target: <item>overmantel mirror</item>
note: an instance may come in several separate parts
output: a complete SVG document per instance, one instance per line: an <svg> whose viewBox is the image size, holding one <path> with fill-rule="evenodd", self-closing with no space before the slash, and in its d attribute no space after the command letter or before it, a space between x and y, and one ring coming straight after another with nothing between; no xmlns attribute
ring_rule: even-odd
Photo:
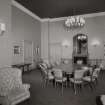
<svg viewBox="0 0 105 105"><path fill-rule="evenodd" d="M83 64L81 65L86 65L88 61L88 36L84 34L78 33L80 34L75 35L73 38L73 64L81 64L79 65Z"/></svg>

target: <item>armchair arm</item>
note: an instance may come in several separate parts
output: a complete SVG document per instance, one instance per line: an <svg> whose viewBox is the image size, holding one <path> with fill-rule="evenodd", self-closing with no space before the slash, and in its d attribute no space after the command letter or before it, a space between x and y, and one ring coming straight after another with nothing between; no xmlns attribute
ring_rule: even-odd
<svg viewBox="0 0 105 105"><path fill-rule="evenodd" d="M105 105L105 95L98 95L100 96L96 96L96 105Z"/></svg>

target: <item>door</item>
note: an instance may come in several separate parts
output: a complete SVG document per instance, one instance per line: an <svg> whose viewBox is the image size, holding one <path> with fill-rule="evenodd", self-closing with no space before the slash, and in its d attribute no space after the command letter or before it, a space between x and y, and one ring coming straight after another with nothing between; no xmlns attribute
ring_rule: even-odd
<svg viewBox="0 0 105 105"><path fill-rule="evenodd" d="M27 63L33 63L33 45L32 41L26 41L25 39L24 44L24 62Z"/></svg>

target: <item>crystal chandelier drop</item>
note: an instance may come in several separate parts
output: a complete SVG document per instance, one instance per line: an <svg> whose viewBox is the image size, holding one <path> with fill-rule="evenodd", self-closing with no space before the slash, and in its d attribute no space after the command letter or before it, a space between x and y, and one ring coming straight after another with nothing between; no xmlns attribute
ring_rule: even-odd
<svg viewBox="0 0 105 105"><path fill-rule="evenodd" d="M66 29L67 28L71 29L76 28L83 27L85 24L85 19L83 17L77 16L72 16L68 18L67 19L65 22Z"/></svg>

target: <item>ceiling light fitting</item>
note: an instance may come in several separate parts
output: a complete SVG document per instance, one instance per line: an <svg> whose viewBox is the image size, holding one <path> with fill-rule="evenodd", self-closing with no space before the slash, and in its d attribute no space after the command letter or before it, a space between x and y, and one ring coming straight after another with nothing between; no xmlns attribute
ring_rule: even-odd
<svg viewBox="0 0 105 105"><path fill-rule="evenodd" d="M68 18L67 19L65 22L65 24L66 28L70 29L82 27L85 25L85 19L83 17L77 16L72 16Z"/></svg>

